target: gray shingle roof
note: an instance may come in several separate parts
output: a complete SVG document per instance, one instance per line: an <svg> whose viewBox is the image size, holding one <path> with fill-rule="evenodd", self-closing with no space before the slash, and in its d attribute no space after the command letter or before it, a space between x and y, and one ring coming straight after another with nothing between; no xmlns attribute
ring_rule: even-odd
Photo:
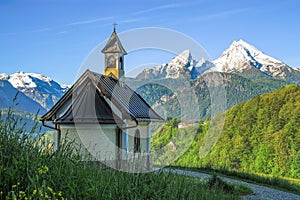
<svg viewBox="0 0 300 200"><path fill-rule="evenodd" d="M160 120L162 119L147 103L144 99L127 85L125 83L114 78L109 76L104 76L104 75L93 72L99 83L100 87L104 87L102 88L107 92L107 96L111 99L112 102L120 106L117 106L122 109L134 119L139 121L148 120Z"/></svg>
<svg viewBox="0 0 300 200"><path fill-rule="evenodd" d="M104 53L120 53L126 55L127 53L121 43L117 35L116 31L114 31L107 42L104 48L103 48L101 52Z"/></svg>
<svg viewBox="0 0 300 200"><path fill-rule="evenodd" d="M94 85L85 80L83 88L76 98L72 99L72 104L63 115L55 120L55 123L60 124L73 124L75 123L79 124L93 123L108 124L123 123L120 118L113 114L112 110L107 103L104 98L99 92Z"/></svg>
<svg viewBox="0 0 300 200"><path fill-rule="evenodd" d="M139 121L159 121L163 120L147 103L143 98L123 82L117 79L87 70L66 93L41 119L41 121L52 121L55 123L72 123L76 122L89 123L113 123L113 120L121 120L114 115L112 110L103 97L107 97L122 113L123 119L129 119ZM59 117L56 117L57 113L71 97L72 101L71 105L63 115ZM95 117L91 117L91 112Z"/></svg>

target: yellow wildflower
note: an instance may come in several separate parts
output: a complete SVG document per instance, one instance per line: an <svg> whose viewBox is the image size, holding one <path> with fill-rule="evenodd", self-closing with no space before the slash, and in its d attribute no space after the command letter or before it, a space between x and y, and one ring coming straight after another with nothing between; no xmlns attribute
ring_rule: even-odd
<svg viewBox="0 0 300 200"><path fill-rule="evenodd" d="M46 166L44 166L44 171L46 174L49 170L50 169Z"/></svg>
<svg viewBox="0 0 300 200"><path fill-rule="evenodd" d="M27 194L23 191L19 191L19 196L20 198L24 198L26 195Z"/></svg>
<svg viewBox="0 0 300 200"><path fill-rule="evenodd" d="M35 188L32 193L34 196L37 192L37 190Z"/></svg>
<svg viewBox="0 0 300 200"><path fill-rule="evenodd" d="M39 168L38 167L38 171L39 175L46 174L49 170L49 168L45 165L43 166Z"/></svg>
<svg viewBox="0 0 300 200"><path fill-rule="evenodd" d="M51 192L53 192L53 189L51 187L47 187L47 189Z"/></svg>

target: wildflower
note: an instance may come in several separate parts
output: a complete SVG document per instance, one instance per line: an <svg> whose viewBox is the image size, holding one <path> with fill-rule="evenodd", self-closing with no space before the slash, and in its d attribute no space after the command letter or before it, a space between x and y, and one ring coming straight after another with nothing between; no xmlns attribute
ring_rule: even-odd
<svg viewBox="0 0 300 200"><path fill-rule="evenodd" d="M21 199L25 197L26 193L23 191L19 191L19 196Z"/></svg>
<svg viewBox="0 0 300 200"><path fill-rule="evenodd" d="M40 168L38 168L38 171L39 175L46 174L49 170L49 168L45 165Z"/></svg>
<svg viewBox="0 0 300 200"><path fill-rule="evenodd" d="M50 198L46 192L45 197L46 199L50 199Z"/></svg>
<svg viewBox="0 0 300 200"><path fill-rule="evenodd" d="M51 187L47 187L47 189L51 192L53 192L53 189Z"/></svg>
<svg viewBox="0 0 300 200"><path fill-rule="evenodd" d="M50 169L46 166L44 166L44 170L46 174L49 170Z"/></svg>
<svg viewBox="0 0 300 200"><path fill-rule="evenodd" d="M12 185L12 188L16 188L18 186L16 185Z"/></svg>
<svg viewBox="0 0 300 200"><path fill-rule="evenodd" d="M35 188L32 193L34 196L37 192L37 190Z"/></svg>
<svg viewBox="0 0 300 200"><path fill-rule="evenodd" d="M58 196L62 197L60 196L62 196L62 191L59 191Z"/></svg>

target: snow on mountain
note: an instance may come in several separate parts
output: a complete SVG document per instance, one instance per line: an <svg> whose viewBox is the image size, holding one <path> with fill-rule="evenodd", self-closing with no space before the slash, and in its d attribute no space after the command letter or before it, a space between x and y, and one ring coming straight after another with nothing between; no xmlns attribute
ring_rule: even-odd
<svg viewBox="0 0 300 200"><path fill-rule="evenodd" d="M9 81L5 80L4 80L9 76L4 74L0 74L0 108L7 108L11 107L16 109L19 110L30 112L36 114L39 110L39 113L45 113L46 111L41 105L30 98L12 86L12 85Z"/></svg>
<svg viewBox="0 0 300 200"><path fill-rule="evenodd" d="M38 103L44 108L47 110L51 108L62 96L68 89L70 87L64 86L66 85L62 86L61 85L50 78L43 75L34 73L29 73L17 72L11 75L1 74L0 75L0 80L5 80L9 81L12 86L24 94Z"/></svg>
<svg viewBox="0 0 300 200"><path fill-rule="evenodd" d="M192 57L190 50L185 50L177 56L172 59L169 63L167 63L157 66L143 70L143 72L138 75L137 78L170 78L177 79L175 78L185 77L193 79L197 78L201 71L205 71L208 66L210 66L206 62L202 60L199 66L197 61Z"/></svg>
<svg viewBox="0 0 300 200"><path fill-rule="evenodd" d="M234 41L227 50L225 50L219 58L213 61L215 67L211 68L208 72L213 71L226 72L230 73L235 72L241 73L254 67L258 69L261 72L273 77L285 79L290 74L288 73L293 73L295 70L284 63L272 57L265 54L253 46L242 40L238 41Z"/></svg>
<svg viewBox="0 0 300 200"><path fill-rule="evenodd" d="M300 72L300 67L292 67L292 69Z"/></svg>

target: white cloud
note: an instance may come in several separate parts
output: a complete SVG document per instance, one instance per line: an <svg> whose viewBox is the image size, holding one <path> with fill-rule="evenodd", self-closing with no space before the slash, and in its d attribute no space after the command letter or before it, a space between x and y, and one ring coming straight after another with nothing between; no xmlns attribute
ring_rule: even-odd
<svg viewBox="0 0 300 200"><path fill-rule="evenodd" d="M172 3L174 4L167 4L155 7L148 9L138 11L132 14L134 15L138 15L151 12L156 11L163 10L167 9L174 8L182 6L183 5L176 3Z"/></svg>
<svg viewBox="0 0 300 200"><path fill-rule="evenodd" d="M73 22L68 24L69 25L80 25L93 23L101 21L111 20L115 18L113 17L104 17L100 18L97 18L85 20Z"/></svg>
<svg viewBox="0 0 300 200"><path fill-rule="evenodd" d="M200 16L196 18L191 19L192 21L197 20L195 21L200 20L206 20L210 19L226 17L237 14L242 13L248 11L248 9L246 8L241 8L243 9L238 9L223 11L219 12L206 15Z"/></svg>
<svg viewBox="0 0 300 200"><path fill-rule="evenodd" d="M56 34L65 34L69 32L67 31L61 31Z"/></svg>
<svg viewBox="0 0 300 200"><path fill-rule="evenodd" d="M127 19L116 21L116 22L121 24L122 23L129 23L134 22L141 21L142 18L135 18L131 19Z"/></svg>
<svg viewBox="0 0 300 200"><path fill-rule="evenodd" d="M44 32L52 30L49 28L40 28L42 29L31 30L30 32L36 33L39 32Z"/></svg>

